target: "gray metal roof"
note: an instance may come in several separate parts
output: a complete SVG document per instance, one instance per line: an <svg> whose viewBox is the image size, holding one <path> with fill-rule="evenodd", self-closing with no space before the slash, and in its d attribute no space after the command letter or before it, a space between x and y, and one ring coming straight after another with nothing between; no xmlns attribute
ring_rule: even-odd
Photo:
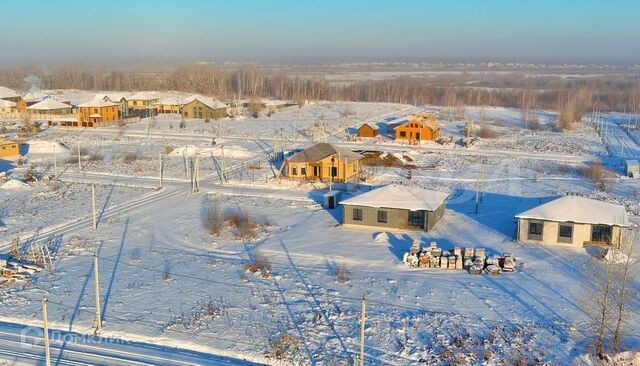
<svg viewBox="0 0 640 366"><path fill-rule="evenodd" d="M340 159L346 159L350 161L362 159L363 156L350 150L327 143L319 143L294 155L286 160L290 162L315 162L332 155L338 155Z"/></svg>

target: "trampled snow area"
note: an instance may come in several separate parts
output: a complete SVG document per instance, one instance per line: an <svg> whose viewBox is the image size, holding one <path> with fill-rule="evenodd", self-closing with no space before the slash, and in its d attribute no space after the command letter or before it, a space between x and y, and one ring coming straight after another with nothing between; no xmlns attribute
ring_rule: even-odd
<svg viewBox="0 0 640 366"><path fill-rule="evenodd" d="M187 121L183 130L178 116L163 116L119 129L74 130L50 129L35 138L40 141L61 141L71 150L58 158L57 192L44 182L30 183L28 189L2 190L0 245L6 254L10 240L17 236L50 246L56 256L53 267L23 281L0 286L0 320L40 326L40 299L47 296L50 327L78 334L92 333L95 307L93 254L98 253L104 337L140 342L125 351L144 353L148 344L162 350L176 346L180 355L192 355L191 364L207 364L207 353L229 358L229 365L250 362L273 364L351 364L359 349L359 320L362 295L367 299L366 363L402 365L427 364L493 365L512 364L589 364L589 325L579 305L584 280L591 275L588 250L564 246L525 245L514 242L516 224L514 216L554 197L571 193L625 206L633 223L638 223L640 181L624 177L613 143L621 140L632 149L634 131L621 130L616 119L609 120L617 137L600 137L589 120L562 134L553 128L553 113L542 112L540 130L525 129L518 110L487 108L482 119L499 133L493 138L481 138L467 149L456 142L467 119L479 124L479 110L470 107L464 120L442 118L443 134L455 137L452 143L425 142L418 147L394 142L388 137L355 141L346 134L362 122L380 123L421 109L409 106L363 103L323 103L279 111L271 116L222 120L223 132L218 134L219 121ZM448 195L445 219L431 232L340 227L341 211L323 209L320 204L327 187L318 183L303 184L272 176L282 162L273 160L272 149L300 148L326 139L341 146L396 157L399 164L366 166L366 182L348 185L343 200L390 182L435 190ZM511 252L518 260L517 271L496 276L470 274L465 271L410 268L400 261L415 240L427 245L434 240L442 247L485 247L489 256ZM256 224L255 237L248 239L244 228L225 225L213 236L202 223L210 211L230 215L244 212ZM30 166L40 175L53 174L52 154L26 154L23 166L13 166L8 179L21 179ZM183 158L199 151L203 178L198 193L192 193ZM580 168L597 157L611 170L604 187L583 176ZM96 183L98 207L102 210L97 231L92 230L89 183ZM267 258L271 265L268 276L244 270L256 258ZM626 350L640 346L638 335L630 334L623 343ZM231 175L225 182L221 175L221 146ZM158 155L163 155L163 189L150 189L159 186ZM480 177L483 191L477 213L475 201ZM347 107L357 113L347 119L348 130L341 114ZM83 150L80 171L77 167L77 141ZM0 358L32 363L0 352ZM637 316L628 319L633 330L639 326ZM638 304L632 303L632 314L638 314ZM176 364L164 359L150 363Z"/></svg>

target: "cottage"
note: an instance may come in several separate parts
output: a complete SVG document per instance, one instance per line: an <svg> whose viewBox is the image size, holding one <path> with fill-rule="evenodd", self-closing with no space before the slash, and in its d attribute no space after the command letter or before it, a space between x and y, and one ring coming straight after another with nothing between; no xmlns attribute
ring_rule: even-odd
<svg viewBox="0 0 640 366"><path fill-rule="evenodd" d="M361 173L361 160L365 157L350 150L327 143L320 143L297 153L286 159L283 168L284 175L291 179L311 181L336 182L343 182L358 179Z"/></svg>
<svg viewBox="0 0 640 366"><path fill-rule="evenodd" d="M181 104L178 98L162 98L158 106L158 112L161 114L179 114L180 112L180 106Z"/></svg>
<svg viewBox="0 0 640 366"><path fill-rule="evenodd" d="M130 96L127 100L130 113L134 114L140 117L149 117L157 115L157 108L160 101L159 97L153 94L146 92L139 92Z"/></svg>
<svg viewBox="0 0 640 366"><path fill-rule="evenodd" d="M19 143L15 141L7 140L0 140L0 157L8 157L17 156L20 154L19 149Z"/></svg>
<svg viewBox="0 0 640 366"><path fill-rule="evenodd" d="M118 104L102 99L93 99L93 100L77 105L78 120L81 127L95 127L106 124L109 122L114 122L118 120Z"/></svg>
<svg viewBox="0 0 640 366"><path fill-rule="evenodd" d="M435 117L432 113L427 115L421 115L414 118L405 123L394 128L395 136L395 140L421 141L430 140L434 140L440 137L440 129L435 121Z"/></svg>
<svg viewBox="0 0 640 366"><path fill-rule="evenodd" d="M27 107L27 112L32 119L43 120L48 121L50 125L52 121L72 117L72 106L51 98L49 98Z"/></svg>
<svg viewBox="0 0 640 366"><path fill-rule="evenodd" d="M17 112L17 106L15 102L8 100L6 100L0 99L0 115L12 114L13 113Z"/></svg>
<svg viewBox="0 0 640 366"><path fill-rule="evenodd" d="M206 120L223 118L228 115L228 105L222 102L200 95L193 95L183 100L182 115L185 118L197 118Z"/></svg>
<svg viewBox="0 0 640 366"><path fill-rule="evenodd" d="M19 111L24 111L27 107L26 103L19 94L15 91L6 87L0 86L0 100L4 100L16 103L16 109Z"/></svg>
<svg viewBox="0 0 640 366"><path fill-rule="evenodd" d="M360 137L376 137L378 134L379 129L378 126L367 123L363 123L357 130L357 136Z"/></svg>
<svg viewBox="0 0 640 366"><path fill-rule="evenodd" d="M114 103L118 105L118 119L123 119L129 115L129 107L127 97L125 94L117 93L111 93L107 94L96 94L95 99L101 99L105 101Z"/></svg>
<svg viewBox="0 0 640 366"><path fill-rule="evenodd" d="M340 202L343 206L343 224L396 229L417 229L429 231L444 217L445 211L444 202L450 194L414 187L391 184Z"/></svg>
<svg viewBox="0 0 640 366"><path fill-rule="evenodd" d="M624 207L613 204L578 196L569 195L558 198L521 213L515 216L518 222L517 233L517 240L526 243L558 244L562 243L582 246L588 244L601 244L619 247L621 239L622 230L629 226L629 220Z"/></svg>

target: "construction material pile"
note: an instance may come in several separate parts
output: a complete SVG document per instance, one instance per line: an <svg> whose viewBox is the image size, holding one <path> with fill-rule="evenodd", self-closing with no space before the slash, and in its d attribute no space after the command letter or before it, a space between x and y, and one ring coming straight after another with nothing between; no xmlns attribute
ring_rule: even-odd
<svg viewBox="0 0 640 366"><path fill-rule="evenodd" d="M506 272L514 272L516 265L516 258L506 252L501 256L487 257L485 248L462 248L457 246L450 250L445 250L437 246L436 242L431 242L428 248L422 248L420 241L415 240L408 252L404 253L403 262L412 267L466 270L472 274L480 274L485 273L494 275Z"/></svg>
<svg viewBox="0 0 640 366"><path fill-rule="evenodd" d="M10 283L18 281L23 281L27 279L29 275L42 271L45 268L40 265L32 263L20 261L13 258L7 259L0 259L0 284Z"/></svg>

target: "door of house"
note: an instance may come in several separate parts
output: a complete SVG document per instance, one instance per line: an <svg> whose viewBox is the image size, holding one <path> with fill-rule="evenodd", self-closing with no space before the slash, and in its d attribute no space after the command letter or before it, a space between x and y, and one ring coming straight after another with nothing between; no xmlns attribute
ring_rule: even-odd
<svg viewBox="0 0 640 366"><path fill-rule="evenodd" d="M334 209L335 207L335 197L333 196L329 196L328 199L328 208L330 209Z"/></svg>
<svg viewBox="0 0 640 366"><path fill-rule="evenodd" d="M315 177L319 176L318 171L318 166L314 166L313 169L313 174Z"/></svg>
<svg viewBox="0 0 640 366"><path fill-rule="evenodd" d="M420 140L420 134L418 131L416 134L416 140Z"/></svg>

